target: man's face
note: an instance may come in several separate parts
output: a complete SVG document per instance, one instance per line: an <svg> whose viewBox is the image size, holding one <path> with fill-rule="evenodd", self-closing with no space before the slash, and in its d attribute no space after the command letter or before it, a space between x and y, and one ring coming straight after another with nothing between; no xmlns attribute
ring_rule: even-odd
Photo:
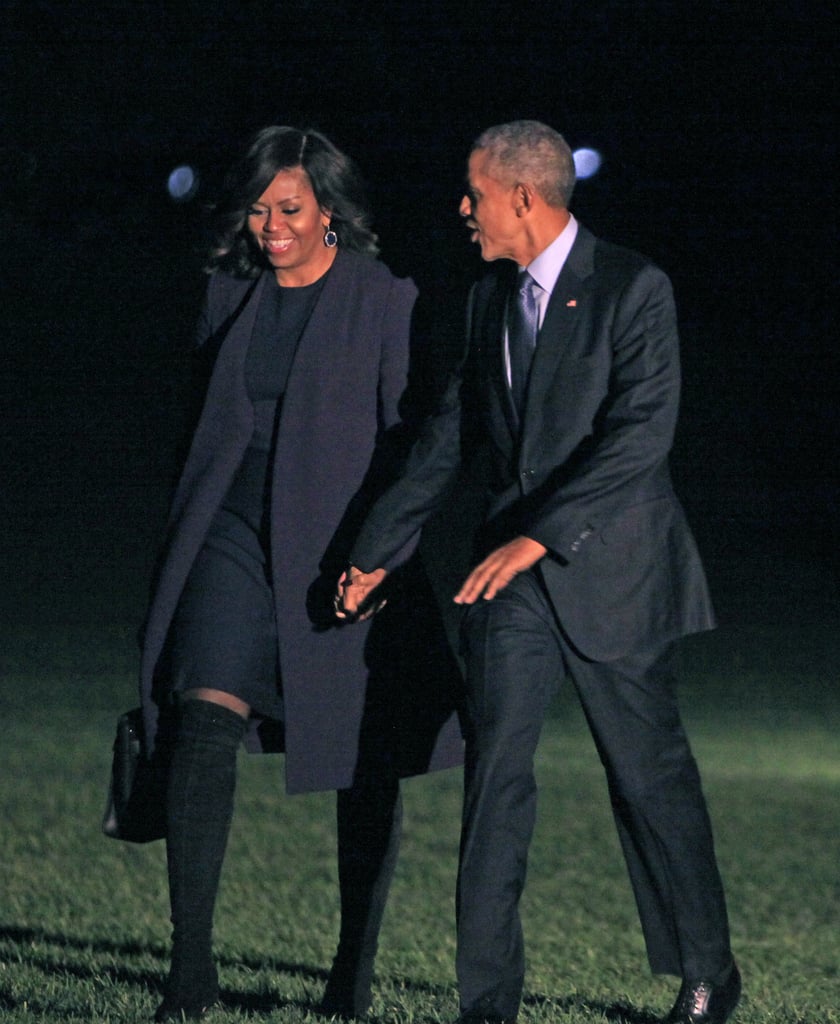
<svg viewBox="0 0 840 1024"><path fill-rule="evenodd" d="M471 240L479 244L482 257L486 262L502 258L516 259L516 252L521 244L522 222L517 213L515 186L506 186L488 174L489 162L487 151L478 149L470 155L468 167L468 188L460 204L459 211L471 232Z"/></svg>

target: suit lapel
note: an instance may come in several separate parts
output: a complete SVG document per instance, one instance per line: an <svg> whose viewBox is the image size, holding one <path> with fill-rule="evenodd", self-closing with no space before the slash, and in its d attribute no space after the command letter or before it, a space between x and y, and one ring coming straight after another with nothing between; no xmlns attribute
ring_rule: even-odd
<svg viewBox="0 0 840 1024"><path fill-rule="evenodd" d="M516 273L515 264L506 264L497 270L492 279L492 286L486 300L480 307L480 318L477 334L481 350L482 374L489 386L492 418L502 420L513 438L517 435L519 427L517 416L508 384L505 359L505 317L508 299Z"/></svg>
<svg viewBox="0 0 840 1024"><path fill-rule="evenodd" d="M585 315L588 292L586 280L593 273L595 238L587 230L579 225L578 234L553 290L539 335L531 370L525 409L525 427L528 423L529 411L540 406L546 390L551 387L555 379L557 368L567 348L569 340L575 330L580 317Z"/></svg>
<svg viewBox="0 0 840 1024"><path fill-rule="evenodd" d="M486 299L478 303L477 337L481 347L482 373L489 385L493 417L503 421L514 443L528 426L529 411L540 407L544 395L554 382L557 369L580 317L585 315L588 298L587 280L594 271L595 237L580 224L576 239L553 290L539 334L525 403L524 424L519 423L507 381L504 340L506 303L516 276L515 264L506 262L492 278Z"/></svg>

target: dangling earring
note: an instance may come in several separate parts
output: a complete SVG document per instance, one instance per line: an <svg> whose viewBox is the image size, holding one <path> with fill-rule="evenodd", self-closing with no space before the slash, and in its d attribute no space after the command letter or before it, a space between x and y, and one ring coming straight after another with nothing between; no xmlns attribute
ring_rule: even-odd
<svg viewBox="0 0 840 1024"><path fill-rule="evenodd" d="M338 242L338 236L328 223L326 226L323 240L326 247L331 248L335 247Z"/></svg>

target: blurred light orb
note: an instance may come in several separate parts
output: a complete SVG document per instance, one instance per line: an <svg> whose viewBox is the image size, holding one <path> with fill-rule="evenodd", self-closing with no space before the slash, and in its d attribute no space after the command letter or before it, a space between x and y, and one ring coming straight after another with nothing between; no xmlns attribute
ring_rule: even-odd
<svg viewBox="0 0 840 1024"><path fill-rule="evenodd" d="M172 200L179 203L187 202L195 196L198 190L199 180L197 172L190 165L180 165L173 169L167 178L167 192Z"/></svg>
<svg viewBox="0 0 840 1024"><path fill-rule="evenodd" d="M590 178L596 174L602 165L602 156L597 150L589 148L581 148L573 151L573 157L577 178L582 179Z"/></svg>

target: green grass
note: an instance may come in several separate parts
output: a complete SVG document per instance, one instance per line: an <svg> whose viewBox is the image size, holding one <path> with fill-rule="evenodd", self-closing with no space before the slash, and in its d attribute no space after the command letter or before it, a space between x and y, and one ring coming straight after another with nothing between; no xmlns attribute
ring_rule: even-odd
<svg viewBox="0 0 840 1024"><path fill-rule="evenodd" d="M151 1019L167 967L169 929L163 843L138 848L106 839L98 833L115 715L133 702L135 655L129 629L18 629L1 636L0 711L3 719L0 848L0 1019L7 1023L96 1021L120 1024ZM840 699L836 687L840 640L827 628L789 633L757 628L696 639L683 648L683 706L707 792L729 901L734 944L746 982L738 1024L833 1024L840 1021L840 896L838 874L840 799ZM540 814L523 908L529 962L522 1024L654 1023L673 1001L675 981L649 975L633 901L611 820L601 770L574 700L564 695L547 725L539 754ZM214 1024L254 1019L279 1024L319 1021L312 1010L321 993L338 928L332 794L285 798L281 758L242 755L235 823L217 911L216 941L224 1004L207 1019ZM382 1024L438 1024L455 1018L453 899L460 801L458 771L407 782L405 841L382 935L373 1016Z"/></svg>

